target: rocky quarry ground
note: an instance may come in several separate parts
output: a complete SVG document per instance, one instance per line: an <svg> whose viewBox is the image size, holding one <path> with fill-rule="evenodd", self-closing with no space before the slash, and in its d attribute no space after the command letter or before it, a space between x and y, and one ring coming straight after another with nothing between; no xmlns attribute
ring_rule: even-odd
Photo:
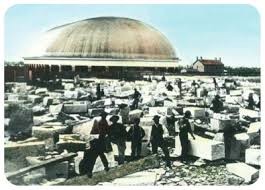
<svg viewBox="0 0 265 190"><path fill-rule="evenodd" d="M236 77L216 77L218 90L214 86L212 77L180 76L181 77L166 76L166 81L161 81L161 76L154 76L150 82L146 80L129 82L107 79L81 79L79 84L74 84L73 80L67 79L62 79L62 85L55 88L46 84L36 86L23 83L5 83L5 170L8 180L17 185L30 185L34 184L43 185L175 185L179 186L194 185L246 185L254 183L258 178L260 167L260 109L256 108L254 110L246 109L249 94L253 93L253 100L258 103L260 94L260 78ZM113 144L113 151L107 154L111 169L106 174L100 160L97 159L92 179L79 175L79 164L83 157L84 151L89 148L90 130L102 111L109 113L107 120L113 115L124 117L128 120L126 126L128 130L134 118L139 117L146 134L143 144L142 158L119 166L114 158L117 153L117 147ZM166 168L163 159L163 154L151 155L150 148L147 143L154 115L161 115L160 122L163 126L170 151L172 162L172 169ZM178 137L175 132L176 122L181 118L186 110L190 110L193 117L191 121L196 140L190 139L189 159L184 163L179 161L179 157L181 149ZM211 102L217 93L224 103L224 111L218 114L214 113L209 109ZM135 87L141 92L142 96L138 109L131 111L132 97ZM96 100L96 86L99 82L105 94L100 100ZM182 78L182 98L176 82L176 78ZM130 142L126 142L126 153L127 159L131 153ZM169 81L174 88L170 92L166 87ZM191 84L194 80L198 83L197 91ZM120 104L129 105L123 110L118 109ZM204 96L205 88L208 92L208 96Z"/></svg>

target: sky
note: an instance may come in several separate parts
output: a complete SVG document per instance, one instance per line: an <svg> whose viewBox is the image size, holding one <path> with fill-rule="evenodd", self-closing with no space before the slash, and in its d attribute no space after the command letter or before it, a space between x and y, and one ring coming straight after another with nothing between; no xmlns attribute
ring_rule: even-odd
<svg viewBox="0 0 265 190"><path fill-rule="evenodd" d="M259 14L256 9L250 5L234 5L230 4L226 5L180 5L175 4L171 5L101 5L90 5L86 4L80 5L46 5L36 4L34 5L27 4L23 5L16 5L9 8L5 15L5 27L4 31L5 47L5 61L16 61L20 60L43 33L51 28L71 22L93 17L104 16L115 16L126 17L140 20L152 26L160 31L168 38L175 50L177 55L181 60L181 64L186 65L192 64L196 60L196 56L211 59L222 57L222 62L227 66L238 67L238 66L251 67L260 67L260 19Z"/></svg>

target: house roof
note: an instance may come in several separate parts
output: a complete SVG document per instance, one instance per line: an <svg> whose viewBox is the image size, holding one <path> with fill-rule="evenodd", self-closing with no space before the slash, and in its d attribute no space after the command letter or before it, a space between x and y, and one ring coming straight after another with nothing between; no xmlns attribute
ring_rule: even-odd
<svg viewBox="0 0 265 190"><path fill-rule="evenodd" d="M204 65L222 65L224 64L220 61L222 60L210 59L199 59L194 62L195 64L198 60L199 61Z"/></svg>

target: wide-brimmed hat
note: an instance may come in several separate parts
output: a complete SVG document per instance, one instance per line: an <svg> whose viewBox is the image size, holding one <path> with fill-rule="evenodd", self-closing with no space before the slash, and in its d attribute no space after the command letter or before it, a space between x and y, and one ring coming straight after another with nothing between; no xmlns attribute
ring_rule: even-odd
<svg viewBox="0 0 265 190"><path fill-rule="evenodd" d="M119 116L115 115L113 115L110 119L111 122L114 122L119 120Z"/></svg>
<svg viewBox="0 0 265 190"><path fill-rule="evenodd" d="M153 120L157 120L158 119L159 121L160 117L159 115L155 115L153 118Z"/></svg>

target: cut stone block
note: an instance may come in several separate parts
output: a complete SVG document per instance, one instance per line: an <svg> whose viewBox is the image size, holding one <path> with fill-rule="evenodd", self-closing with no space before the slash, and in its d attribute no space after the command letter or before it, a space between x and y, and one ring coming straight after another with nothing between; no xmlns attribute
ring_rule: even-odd
<svg viewBox="0 0 265 190"><path fill-rule="evenodd" d="M44 125L42 126L33 126L32 129L32 136L42 140L46 139L51 138L53 137L55 133L62 134L60 133L64 133L67 128L67 126L48 126Z"/></svg>
<svg viewBox="0 0 265 190"><path fill-rule="evenodd" d="M16 143L12 143L5 145L5 155L4 153L5 159L5 170L6 172L10 172L15 171L19 169L27 166L27 162L26 157L29 156L37 156L44 155L45 151L45 142L41 141L37 141L39 142L35 142L21 143L22 144Z"/></svg>
<svg viewBox="0 0 265 190"><path fill-rule="evenodd" d="M53 98L51 97L44 97L43 100L43 104L44 106L48 106L52 104L53 102Z"/></svg>
<svg viewBox="0 0 265 190"><path fill-rule="evenodd" d="M229 94L232 96L241 96L242 95L242 91L240 90L230 90Z"/></svg>
<svg viewBox="0 0 265 190"><path fill-rule="evenodd" d="M65 91L64 92L64 97L70 99L78 99L79 95L79 92L77 91L73 91L67 90Z"/></svg>
<svg viewBox="0 0 265 190"><path fill-rule="evenodd" d="M74 88L74 84L72 83L63 83L64 89L66 90L70 90Z"/></svg>
<svg viewBox="0 0 265 190"><path fill-rule="evenodd" d="M249 137L247 133L240 133L235 135L234 134L235 139L240 142L240 144L247 148L248 147L250 146L250 141Z"/></svg>
<svg viewBox="0 0 265 190"><path fill-rule="evenodd" d="M54 115L55 115L59 114L62 110L63 106L63 104L60 104L56 105L50 105L49 108L49 112Z"/></svg>
<svg viewBox="0 0 265 190"><path fill-rule="evenodd" d="M255 179L259 177L259 170L255 169L255 168L248 165L244 163L230 163L232 164L227 164L226 167L228 171L236 175L245 179L245 182L250 182Z"/></svg>
<svg viewBox="0 0 265 190"><path fill-rule="evenodd" d="M129 114L129 121L132 122L133 122L135 118L140 118L143 112L142 110L136 109L137 110L130 111Z"/></svg>
<svg viewBox="0 0 265 190"><path fill-rule="evenodd" d="M28 95L28 100L33 103L35 104L36 103L40 103L42 101L42 97L37 95Z"/></svg>
<svg viewBox="0 0 265 190"><path fill-rule="evenodd" d="M38 88L37 90L36 88L35 94L46 94L48 92L47 88Z"/></svg>
<svg viewBox="0 0 265 190"><path fill-rule="evenodd" d="M184 110L183 111L184 113L189 110L191 113L192 117L196 118L200 118L205 117L205 110L204 108L194 107L186 107L182 109Z"/></svg>
<svg viewBox="0 0 265 190"><path fill-rule="evenodd" d="M95 117L100 115L104 110L104 108L95 108L91 109L88 109L88 115L91 117Z"/></svg>
<svg viewBox="0 0 265 190"><path fill-rule="evenodd" d="M253 122L255 123L251 123L248 129L247 134L249 135L250 139L250 143L252 143L255 138L260 136L261 122Z"/></svg>
<svg viewBox="0 0 265 190"><path fill-rule="evenodd" d="M33 125L40 125L47 122L49 122L54 121L58 118L54 116L49 114L44 114L46 115L38 116L34 116L33 119Z"/></svg>
<svg viewBox="0 0 265 190"><path fill-rule="evenodd" d="M98 100L93 102L92 102L91 106L93 107L91 108L104 107L105 103L105 100Z"/></svg>
<svg viewBox="0 0 265 190"><path fill-rule="evenodd" d="M248 109L242 108L240 108L239 111L240 119L243 119L244 116L247 116L251 118L260 118L260 112L258 111Z"/></svg>
<svg viewBox="0 0 265 190"><path fill-rule="evenodd" d="M26 100L27 98L27 96L18 94L10 94L9 93L8 98L9 101L13 101Z"/></svg>
<svg viewBox="0 0 265 190"><path fill-rule="evenodd" d="M150 116L159 115L170 115L172 113L172 107L170 110L170 107L149 107L149 114ZM171 113L170 112L171 109Z"/></svg>
<svg viewBox="0 0 265 190"><path fill-rule="evenodd" d="M142 100L141 105L154 106L155 106L155 101L153 97L154 96L142 96Z"/></svg>
<svg viewBox="0 0 265 190"><path fill-rule="evenodd" d="M211 130L216 131L214 132L218 132L221 131L225 129L225 127L232 127L234 123L235 125L236 121L237 120L227 119L219 119L211 118L210 121Z"/></svg>
<svg viewBox="0 0 265 190"><path fill-rule="evenodd" d="M189 136L190 143L189 150L188 154L194 156L202 158L202 159L211 160L211 161L220 159L225 158L225 147L223 142L220 142L208 139L195 135L195 138L197 139L194 140ZM181 153L181 146L179 138L179 136L176 136L175 141L175 153L178 155L182 154Z"/></svg>
<svg viewBox="0 0 265 190"><path fill-rule="evenodd" d="M84 151L86 147L86 143L84 141L76 140L66 140L60 139L59 142L56 143L56 146L59 152L64 152L62 151L67 150L69 152L73 152Z"/></svg>
<svg viewBox="0 0 265 190"><path fill-rule="evenodd" d="M225 98L225 102L229 104L235 104L242 103L243 102L243 98L240 96L236 96L226 95Z"/></svg>
<svg viewBox="0 0 265 190"><path fill-rule="evenodd" d="M88 111L88 106L87 102L83 101L78 101L80 102L75 102L72 104L64 104L63 108L64 112L69 114L70 113L87 113Z"/></svg>
<svg viewBox="0 0 265 190"><path fill-rule="evenodd" d="M148 117L144 117L140 118L140 124L138 125L143 126L152 126L154 124L153 117L154 116L150 116Z"/></svg>
<svg viewBox="0 0 265 190"><path fill-rule="evenodd" d="M261 150L259 149L248 148L250 149L246 149L245 154L245 161L247 164L254 165L260 165L261 159Z"/></svg>

